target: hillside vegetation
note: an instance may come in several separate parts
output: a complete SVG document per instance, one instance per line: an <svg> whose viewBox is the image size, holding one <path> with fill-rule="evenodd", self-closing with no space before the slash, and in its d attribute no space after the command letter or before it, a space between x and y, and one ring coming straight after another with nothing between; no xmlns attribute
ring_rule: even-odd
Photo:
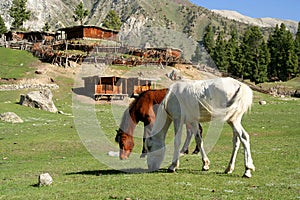
<svg viewBox="0 0 300 200"><path fill-rule="evenodd" d="M25 77L31 72L35 69L32 66L33 62L35 62L38 60L32 54L26 51L22 51L10 49L5 49L7 48L0 47L0 53L1 57L0 66L0 78L11 79L16 79L20 78Z"/></svg>

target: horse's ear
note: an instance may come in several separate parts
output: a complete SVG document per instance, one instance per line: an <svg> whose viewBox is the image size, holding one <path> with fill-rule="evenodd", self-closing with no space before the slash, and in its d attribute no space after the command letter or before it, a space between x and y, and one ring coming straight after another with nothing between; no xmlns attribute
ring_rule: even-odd
<svg viewBox="0 0 300 200"><path fill-rule="evenodd" d="M115 140L115 142L119 143L120 139L120 135L116 135Z"/></svg>

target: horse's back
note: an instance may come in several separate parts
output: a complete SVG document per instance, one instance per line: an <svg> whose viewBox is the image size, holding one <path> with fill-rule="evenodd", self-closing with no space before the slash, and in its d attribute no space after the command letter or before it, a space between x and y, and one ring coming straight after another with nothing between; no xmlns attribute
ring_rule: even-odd
<svg viewBox="0 0 300 200"><path fill-rule="evenodd" d="M224 115L229 115L227 116L223 116L224 120L227 120L233 113L234 109L237 109L240 113L244 113L249 107L252 103L252 91L249 87L242 83L234 79L230 78L219 78L215 79L181 82L177 82L171 85L170 90L166 98L165 103L167 104L171 104L168 109L172 111L168 112L175 112L175 115L179 113L187 115L185 117L191 119L189 120L194 120L195 118L200 116L200 121L209 121L211 116L212 115L218 117Z"/></svg>

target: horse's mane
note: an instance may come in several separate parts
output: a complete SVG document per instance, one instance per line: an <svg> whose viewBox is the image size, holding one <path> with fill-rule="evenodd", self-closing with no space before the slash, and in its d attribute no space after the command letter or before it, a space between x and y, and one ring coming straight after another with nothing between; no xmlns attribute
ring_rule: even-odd
<svg viewBox="0 0 300 200"><path fill-rule="evenodd" d="M130 103L129 107L129 111L137 105L137 103L141 100L139 99L145 98L143 97L149 93L152 93L154 91L164 91L169 89L165 88L163 89L152 89L144 91L141 93L139 95L134 101Z"/></svg>
<svg viewBox="0 0 300 200"><path fill-rule="evenodd" d="M153 106L153 104L156 104L161 102L161 100L158 101L157 99L161 99L162 97L162 93L165 97L165 93L167 89L155 89L153 90L148 90L141 93L140 94L134 101L130 103L129 107L124 111L121 122L120 127L124 132L127 132L130 127L134 124L137 123L133 121L132 117L137 117L135 111L140 112L140 107L143 105L147 105L146 101L148 100L148 104L150 99L152 105L150 106ZM157 93L158 91L159 93L159 94ZM135 119L138 120L138 118Z"/></svg>

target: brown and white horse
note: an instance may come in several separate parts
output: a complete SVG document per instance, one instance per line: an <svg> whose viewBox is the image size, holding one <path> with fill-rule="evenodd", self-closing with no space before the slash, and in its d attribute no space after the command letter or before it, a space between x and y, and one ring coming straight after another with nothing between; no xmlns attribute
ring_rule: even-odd
<svg viewBox="0 0 300 200"><path fill-rule="evenodd" d="M156 118L156 111L159 105L162 101L167 93L168 89L159 89L157 90L149 90L145 91L138 96L130 105L125 111L122 117L122 121L115 137L115 141L119 143L120 151L119 156L121 160L128 158L134 146L134 141L133 137L134 131L137 125L140 121L144 123L144 127L143 146L142 153L141 157L144 157L147 152L146 152L144 144L145 138L148 137L152 128ZM187 126L187 136L183 147L180 153L188 153L188 146L192 137L192 133L189 125L185 125ZM197 147L192 154L197 154L199 151ZM202 128L199 123L199 129L202 134Z"/></svg>

